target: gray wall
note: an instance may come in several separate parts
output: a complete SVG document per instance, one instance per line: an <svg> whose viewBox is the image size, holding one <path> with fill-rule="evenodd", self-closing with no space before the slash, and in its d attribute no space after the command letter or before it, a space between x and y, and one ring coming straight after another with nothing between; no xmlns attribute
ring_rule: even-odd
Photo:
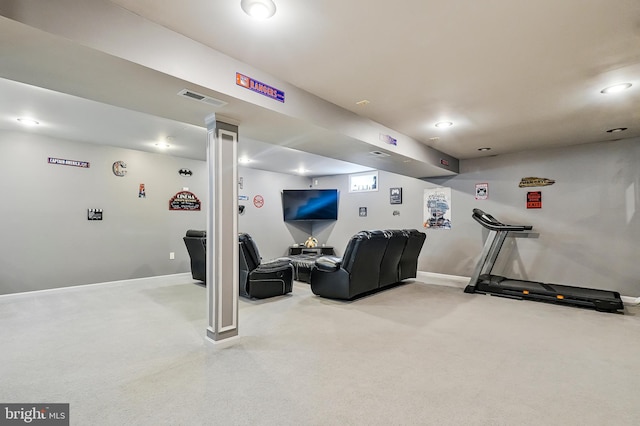
<svg viewBox="0 0 640 426"><path fill-rule="evenodd" d="M538 234L538 238L507 239L494 273L527 279L581 286L616 290L627 296L640 297L640 211L640 138L626 140L462 161L460 175L449 178L433 179L432 183L453 188L452 215L453 229L449 232L432 233L429 256L421 260L420 270L470 276L487 233L471 217L472 208L480 208L506 223L530 224ZM518 188L519 179L530 176L554 179L556 183L551 186L532 188ZM525 202L527 191L542 191L542 209L526 209ZM475 183L489 182L489 200L475 200Z"/></svg>
<svg viewBox="0 0 640 426"><path fill-rule="evenodd" d="M325 223L317 223L312 227L313 235L318 239L320 244L324 243L333 247L338 255L342 255L349 239L354 234L363 230L386 229L417 229L423 231L423 213L422 202L425 189L435 187L436 185L417 179L387 172L378 171L378 191L349 193L349 175L342 175L323 177L313 180L314 187L321 188L336 188L340 190L338 221ZM402 204L390 204L390 187L402 187ZM427 230L427 241L421 257L425 257L430 243L430 235L435 232L448 232L444 231ZM359 217L359 207L367 207L367 217ZM400 214L394 215L394 210Z"/></svg>
<svg viewBox="0 0 640 426"><path fill-rule="evenodd" d="M206 204L206 163L163 155L49 138L29 133L0 131L0 157L3 163L2 200L0 204L0 294L186 272L190 270L188 256L182 238L187 228L205 229L206 224L204 205L202 212L168 211L169 198L186 186ZM47 164L48 156L90 162L89 169ZM128 167L126 177L117 177L112 172L112 163L118 160L124 161ZM87 221L87 208L100 208L104 210L103 221ZM183 177L178 174L180 167L193 170L193 177ZM146 199L138 198L139 183L146 185ZM169 252L175 252L175 260L169 260Z"/></svg>
<svg viewBox="0 0 640 426"><path fill-rule="evenodd" d="M521 278L616 290L627 296L640 296L640 268L638 242L640 238L640 139L635 139L461 161L461 175L426 181L379 171L379 192L348 193L348 175L309 178L239 167L244 183L238 194L247 196L245 213L239 217L239 230L253 235L265 260L287 255L287 247L312 235L342 254L349 238L359 230L413 228L426 231L428 237L418 262L421 271L470 276L487 234L471 217L472 208L482 208L504 222L533 224L538 238L508 239L495 272ZM205 203L207 163L158 154L52 139L28 133L0 131L0 152L5 177L0 185L4 199L0 206L0 230L4 244L0 245L0 294L177 273L189 271L189 258L181 238L187 228L205 229L206 219L203 212L169 212L168 199L186 186ZM336 188L340 190L339 221L323 223L286 223L282 221L281 190L309 188ZM423 190L438 186L452 187L452 230L423 229ZM529 175L557 180L554 185L540 188L518 188L520 179ZM47 156L92 162L89 169L46 164ZM543 209L526 210L525 199L527 190L542 190ZM128 163L127 177L114 177L110 166L118 159ZM475 183L489 183L489 200L474 200ZM403 204L391 206L388 193L391 187L403 187ZM104 208L103 222L86 221L87 208ZM146 183L147 199L137 198L139 183ZM178 176L179 168L190 168L195 174L190 178ZM266 202L262 208L253 206L253 197L260 194ZM368 207L368 217L358 217L358 207ZM175 252L175 260L169 260L169 252Z"/></svg>
<svg viewBox="0 0 640 426"><path fill-rule="evenodd" d="M252 169L244 167L239 167L239 176L242 177L243 187L237 191L240 197L246 196L249 200L240 200L238 205L245 205L244 213L239 216L238 228L240 232L245 232L251 235L257 244L263 260L269 260L287 255L289 246L297 242L306 240L311 230L311 225L307 223L299 225L283 222L283 216L281 196L282 189L302 189L309 188L310 179L306 177L276 173ZM260 195L264 200L264 205L259 208L254 205L253 200L256 195Z"/></svg>

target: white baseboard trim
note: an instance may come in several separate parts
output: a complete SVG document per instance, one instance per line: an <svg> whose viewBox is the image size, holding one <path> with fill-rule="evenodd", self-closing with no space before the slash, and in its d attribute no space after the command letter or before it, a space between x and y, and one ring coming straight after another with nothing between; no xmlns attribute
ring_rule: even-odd
<svg viewBox="0 0 640 426"><path fill-rule="evenodd" d="M621 296L621 299L625 305L635 306L636 305L640 305L640 297L633 297L625 296Z"/></svg>
<svg viewBox="0 0 640 426"><path fill-rule="evenodd" d="M114 281L70 286L47 289L5 294L0 295L0 298L21 297L21 296L55 292L77 290L100 286L117 286L143 284L178 284L183 283L187 280L197 281L192 279L191 272L186 273L182 273L167 275L156 276Z"/></svg>
<svg viewBox="0 0 640 426"><path fill-rule="evenodd" d="M225 349L231 346L234 346L240 339L240 335L236 335L225 339L216 341L211 338L208 333L204 340L212 346L218 349Z"/></svg>
<svg viewBox="0 0 640 426"><path fill-rule="evenodd" d="M417 274L416 279L424 282L430 284L439 285L464 289L469 282L470 278L468 277L459 276L435 273L422 271L418 271Z"/></svg>
<svg viewBox="0 0 640 426"><path fill-rule="evenodd" d="M419 271L418 270L416 279L429 284L446 286L464 289L469 282L470 277L441 274L429 272ZM624 304L629 306L640 305L640 297L621 296L621 299Z"/></svg>

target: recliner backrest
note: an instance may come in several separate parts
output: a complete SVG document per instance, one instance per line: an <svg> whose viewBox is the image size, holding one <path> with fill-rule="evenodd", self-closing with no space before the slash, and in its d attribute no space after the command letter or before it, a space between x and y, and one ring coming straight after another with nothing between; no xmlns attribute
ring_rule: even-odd
<svg viewBox="0 0 640 426"><path fill-rule="evenodd" d="M240 249L243 250L246 262L250 272L257 268L261 263L261 259L258 248L255 242L249 234L245 233L240 233L239 235Z"/></svg>
<svg viewBox="0 0 640 426"><path fill-rule="evenodd" d="M206 281L206 231L196 230L188 230L183 238L190 258L191 270L193 279L202 281Z"/></svg>
<svg viewBox="0 0 640 426"><path fill-rule="evenodd" d="M407 243L400 259L399 268L399 279L401 280L409 278L415 278L417 274L417 269L418 257L426 238L426 234L415 229L404 230L408 238Z"/></svg>
<svg viewBox="0 0 640 426"><path fill-rule="evenodd" d="M401 230L385 230L384 233L388 236L389 241L381 261L380 270L379 286L381 287L393 284L399 282L399 268L400 260L404 251L408 238L408 234Z"/></svg>
<svg viewBox="0 0 640 426"><path fill-rule="evenodd" d="M349 273L351 282L350 289L350 294L360 294L378 288L381 261L387 246L389 239L382 231L362 231L353 236L349 242L345 251L343 258L342 268Z"/></svg>

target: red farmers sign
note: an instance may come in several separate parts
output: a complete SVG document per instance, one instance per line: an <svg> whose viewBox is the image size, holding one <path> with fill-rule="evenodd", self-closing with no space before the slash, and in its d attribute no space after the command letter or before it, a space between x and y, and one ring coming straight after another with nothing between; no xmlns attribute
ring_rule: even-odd
<svg viewBox="0 0 640 426"><path fill-rule="evenodd" d="M527 203L526 205L527 209L538 209L542 208L542 198L541 191L534 191L532 192L527 192Z"/></svg>

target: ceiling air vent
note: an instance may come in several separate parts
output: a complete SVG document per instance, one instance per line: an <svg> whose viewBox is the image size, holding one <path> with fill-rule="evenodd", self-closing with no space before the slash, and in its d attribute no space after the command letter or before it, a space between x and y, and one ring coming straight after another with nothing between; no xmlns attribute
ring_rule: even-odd
<svg viewBox="0 0 640 426"><path fill-rule="evenodd" d="M178 95L196 100L201 102L206 103L215 107L221 107L228 104L227 102L204 95L185 89L184 89L177 93Z"/></svg>
<svg viewBox="0 0 640 426"><path fill-rule="evenodd" d="M388 157L391 155L380 151L370 151L370 154L377 157Z"/></svg>

